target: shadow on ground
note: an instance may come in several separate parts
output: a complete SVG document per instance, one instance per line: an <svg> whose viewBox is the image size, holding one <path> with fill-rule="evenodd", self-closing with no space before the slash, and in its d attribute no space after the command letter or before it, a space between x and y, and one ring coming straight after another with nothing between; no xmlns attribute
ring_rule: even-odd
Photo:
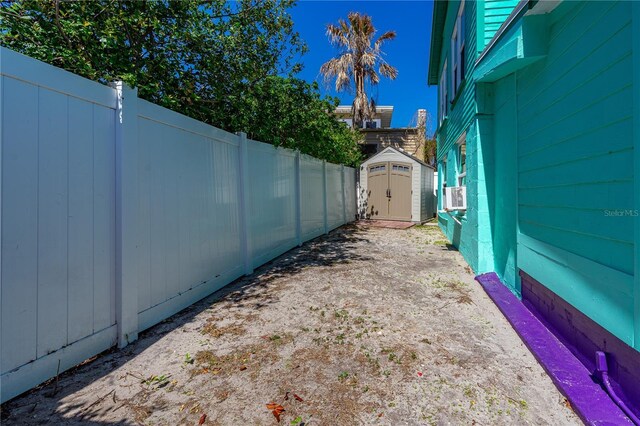
<svg viewBox="0 0 640 426"><path fill-rule="evenodd" d="M160 323L142 332L136 342L123 349L112 348L92 358L0 406L0 421L4 424L94 424L139 424L145 413L141 413L140 419L134 419L130 422L108 423L91 420L105 413L99 407L106 398L112 398L116 406L115 411L126 406L135 410L126 400L118 404L118 395L111 392L104 395L95 395L95 403L88 406L84 403L66 403L61 408L61 401L73 394L80 392L90 384L126 364L175 329L191 322L193 318L217 303L226 302L260 309L278 300L263 291L272 281L294 277L303 270L316 267L329 267L348 264L355 261L368 261L370 257L361 255L354 249L357 244L367 243L364 230L350 223L291 250L258 268L253 274L240 278ZM43 413L42 405L53 406L51 411ZM149 378L139 377L141 382Z"/></svg>

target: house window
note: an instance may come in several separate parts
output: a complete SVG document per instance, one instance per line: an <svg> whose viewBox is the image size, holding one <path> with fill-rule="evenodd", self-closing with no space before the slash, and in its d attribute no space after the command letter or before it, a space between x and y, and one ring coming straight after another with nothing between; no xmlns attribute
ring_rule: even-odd
<svg viewBox="0 0 640 426"><path fill-rule="evenodd" d="M448 104L447 81L447 63L445 59L439 86L439 125L446 118L448 111Z"/></svg>
<svg viewBox="0 0 640 426"><path fill-rule="evenodd" d="M466 176L467 172L466 163L466 135L463 135L457 145L458 153L457 151L458 159L458 176L457 178L458 182L458 186L466 186Z"/></svg>
<svg viewBox="0 0 640 426"><path fill-rule="evenodd" d="M461 83L465 77L464 61L465 47L465 26L464 1L462 1L459 9L458 14L452 35L451 44L451 72L452 94L452 98L455 98Z"/></svg>
<svg viewBox="0 0 640 426"><path fill-rule="evenodd" d="M447 182L446 184L447 176L447 157L445 156L442 161L441 165L441 169L442 191L442 209L446 208L446 192Z"/></svg>
<svg viewBox="0 0 640 426"><path fill-rule="evenodd" d="M381 127L381 120L379 119L374 119L372 120L365 120L363 123L363 128L368 129L376 129Z"/></svg>

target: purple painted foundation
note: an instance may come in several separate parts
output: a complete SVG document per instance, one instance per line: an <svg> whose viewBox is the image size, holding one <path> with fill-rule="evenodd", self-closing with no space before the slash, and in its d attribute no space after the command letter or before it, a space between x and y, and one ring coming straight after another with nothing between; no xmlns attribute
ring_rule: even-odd
<svg viewBox="0 0 640 426"><path fill-rule="evenodd" d="M633 349L540 283L524 272L520 271L522 286L522 300L526 307L555 334L558 338L583 364L590 372L595 370L596 352L601 351L607 354L608 366L612 387L625 403L636 415L640 417L640 353Z"/></svg>
<svg viewBox="0 0 640 426"><path fill-rule="evenodd" d="M574 410L587 425L629 425L633 424L597 382L593 378L591 373L553 333L503 284L495 273L478 275L476 279L505 316L558 388L569 400Z"/></svg>

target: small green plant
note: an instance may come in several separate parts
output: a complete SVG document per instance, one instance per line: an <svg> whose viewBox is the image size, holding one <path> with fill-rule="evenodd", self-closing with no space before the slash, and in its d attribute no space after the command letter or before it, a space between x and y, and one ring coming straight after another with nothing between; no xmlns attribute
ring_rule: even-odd
<svg viewBox="0 0 640 426"><path fill-rule="evenodd" d="M302 417L299 416L292 420L291 419L290 425L296 425L301 423L302 421Z"/></svg>
<svg viewBox="0 0 640 426"><path fill-rule="evenodd" d="M339 381L343 381L347 379L349 377L349 373L345 371L342 371L338 376Z"/></svg>
<svg viewBox="0 0 640 426"><path fill-rule="evenodd" d="M168 375L162 374L164 375L156 376L152 376L147 379L148 380L143 381L143 383L149 386L156 386L157 388L161 388L169 384L169 379L170 375Z"/></svg>
<svg viewBox="0 0 640 426"><path fill-rule="evenodd" d="M348 319L349 316L347 311L343 309L334 312L334 317L343 321L347 319Z"/></svg>
<svg viewBox="0 0 640 426"><path fill-rule="evenodd" d="M187 364L192 364L194 363L194 359L191 357L190 353L186 353L184 363Z"/></svg>

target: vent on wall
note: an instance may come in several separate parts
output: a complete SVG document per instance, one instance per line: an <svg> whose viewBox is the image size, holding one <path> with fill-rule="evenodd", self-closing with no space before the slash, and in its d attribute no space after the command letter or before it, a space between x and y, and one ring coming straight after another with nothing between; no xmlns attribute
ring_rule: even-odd
<svg viewBox="0 0 640 426"><path fill-rule="evenodd" d="M466 186L460 186L458 187L446 187L446 198L445 196L446 205L445 206L446 210L467 210L466 195Z"/></svg>

